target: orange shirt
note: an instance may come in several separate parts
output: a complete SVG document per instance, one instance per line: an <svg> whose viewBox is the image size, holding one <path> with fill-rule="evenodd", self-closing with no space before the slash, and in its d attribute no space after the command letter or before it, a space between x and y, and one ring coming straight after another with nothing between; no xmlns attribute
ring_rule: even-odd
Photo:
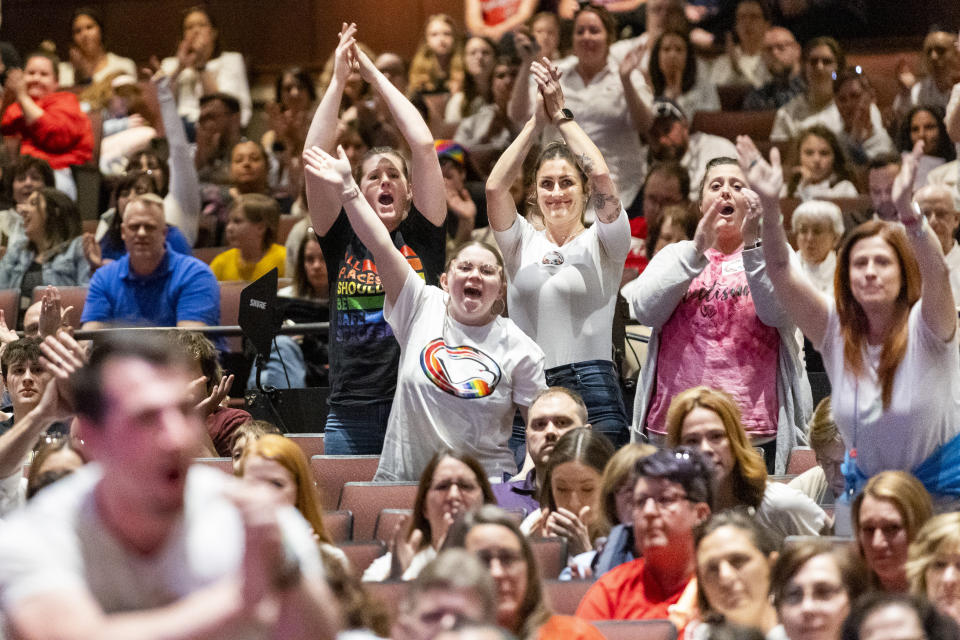
<svg viewBox="0 0 960 640"><path fill-rule="evenodd" d="M690 580L673 593L664 593L650 572L645 571L645 560L641 558L619 566L600 577L584 596L575 615L588 620L614 620L671 619L681 635L686 622L696 615L696 611L678 611L685 608L691 592L695 595L695 576L691 573ZM675 607L679 602L682 607Z"/></svg>

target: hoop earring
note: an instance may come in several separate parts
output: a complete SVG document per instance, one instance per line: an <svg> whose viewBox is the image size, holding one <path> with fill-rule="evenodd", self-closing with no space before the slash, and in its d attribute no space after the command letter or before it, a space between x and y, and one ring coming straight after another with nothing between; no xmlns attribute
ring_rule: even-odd
<svg viewBox="0 0 960 640"><path fill-rule="evenodd" d="M494 317L502 315L506 310L506 305L502 298L496 300L491 308L491 312Z"/></svg>

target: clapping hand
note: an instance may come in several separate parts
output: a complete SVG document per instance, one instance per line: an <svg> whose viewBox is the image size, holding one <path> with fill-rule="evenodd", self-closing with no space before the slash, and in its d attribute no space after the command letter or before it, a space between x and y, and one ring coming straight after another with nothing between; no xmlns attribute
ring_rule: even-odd
<svg viewBox="0 0 960 640"><path fill-rule="evenodd" d="M355 68L356 62L354 55L357 27L354 23L349 24L343 23L340 33L338 33L339 41L334 54L334 68L333 73L337 80L343 85L350 74Z"/></svg>
<svg viewBox="0 0 960 640"><path fill-rule="evenodd" d="M901 221L905 224L914 224L918 222L919 213L913 210L912 203L913 187L918 168L919 160L924 152L924 144L923 140L918 140L911 151L902 155L901 169L894 181L892 188L892 199Z"/></svg>
<svg viewBox="0 0 960 640"><path fill-rule="evenodd" d="M409 536L405 535L405 531L409 523L409 516L404 516L396 525L389 544L389 550L391 554L391 565L389 579L400 579L409 567L414 557L422 545L424 538L423 532L416 528Z"/></svg>
<svg viewBox="0 0 960 640"><path fill-rule="evenodd" d="M546 114L555 121L564 107L565 101L559 81L562 72L547 58L531 63L531 72L538 86L540 95L542 95Z"/></svg>
<svg viewBox="0 0 960 640"><path fill-rule="evenodd" d="M43 338L56 335L59 330L67 330L71 332L69 320L69 315L74 307L70 306L65 309L62 308L60 291L55 287L49 284L44 290L42 295L39 322L39 336Z"/></svg>
<svg viewBox="0 0 960 640"><path fill-rule="evenodd" d="M693 240L698 253L702 255L708 249L714 246L717 237L716 226L717 220L721 210L727 203L721 198L717 198L709 207L699 222L695 231Z"/></svg>

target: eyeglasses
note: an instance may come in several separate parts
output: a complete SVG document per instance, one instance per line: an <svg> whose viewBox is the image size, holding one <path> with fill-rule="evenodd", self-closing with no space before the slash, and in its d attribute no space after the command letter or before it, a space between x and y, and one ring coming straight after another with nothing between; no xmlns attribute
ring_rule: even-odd
<svg viewBox="0 0 960 640"><path fill-rule="evenodd" d="M493 561L497 560L503 570L510 570L518 566L524 558L520 552L509 550L502 549L498 550L479 550L476 554L478 558L488 569L491 568Z"/></svg>
<svg viewBox="0 0 960 640"><path fill-rule="evenodd" d="M475 265L474 263L467 261L459 261L455 263L454 268L460 275L470 275L477 268L482 277L494 277L499 274L500 268L498 265L485 264Z"/></svg>
<svg viewBox="0 0 960 640"><path fill-rule="evenodd" d="M689 500L688 496L684 493L666 493L668 494L654 495L641 494L634 496L634 508L638 510L645 508L649 500L653 500L659 510L669 510L683 501Z"/></svg>

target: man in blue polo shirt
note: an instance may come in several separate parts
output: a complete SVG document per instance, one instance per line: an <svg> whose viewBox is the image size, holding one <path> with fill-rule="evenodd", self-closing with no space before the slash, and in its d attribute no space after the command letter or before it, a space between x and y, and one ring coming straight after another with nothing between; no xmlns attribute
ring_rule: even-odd
<svg viewBox="0 0 960 640"><path fill-rule="evenodd" d="M83 329L99 329L112 324L195 327L219 324L219 285L209 267L200 260L171 251L166 244L166 229L162 199L152 194L145 194L135 198L126 207L121 228L121 234L127 249L127 255L98 269L91 279L82 317Z"/></svg>

